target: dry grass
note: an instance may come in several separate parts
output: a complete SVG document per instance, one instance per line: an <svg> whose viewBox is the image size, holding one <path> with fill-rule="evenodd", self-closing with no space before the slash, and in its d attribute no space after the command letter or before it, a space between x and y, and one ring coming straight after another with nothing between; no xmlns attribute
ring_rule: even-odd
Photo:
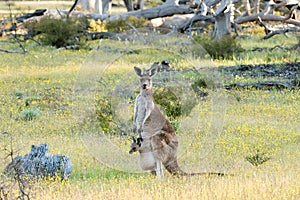
<svg viewBox="0 0 300 200"><path fill-rule="evenodd" d="M104 148L111 143L98 142L102 132L93 119L93 107L88 100L95 95L95 88L99 93L100 84L91 78L100 78L97 66L102 64L109 68L104 73L109 84L106 88L113 88L120 85L119 78L126 78L125 72L131 69L134 63L143 64L143 58L151 63L168 55L174 63L187 67L188 63L169 52L158 53L153 51L148 54L125 54L129 57L118 59L111 65L107 65L114 56L116 46L122 49L129 49L126 43L119 43L115 46L109 42L99 44L103 49L98 52L76 51L53 52L52 48L27 46L31 52L25 55L1 53L0 76L0 133L7 132L12 136L13 147L21 156L29 151L31 145L47 142L50 147L50 153L60 153L69 155L73 164L73 172L69 181L53 180L42 180L32 183L31 194L33 199L267 199L300 199L300 166L299 159L300 129L299 124L300 94L299 90L294 91L284 90L259 91L255 90L226 92L213 90L209 91L210 96L201 101L190 116L181 119L182 128L178 131L181 146L179 159L183 169L191 171L221 171L235 175L222 177L186 177L181 179L172 177L167 174L165 180L158 180L145 173L136 174L109 168L101 162L105 158L110 159L113 163L124 158ZM110 136L106 138L129 160L134 159L128 153L130 141L128 137ZM245 158L254 154L258 150L272 159L258 167L252 166ZM20 119L21 111L30 108L38 108L42 114L31 122ZM0 139L1 150L9 144L10 136L1 134ZM0 171L4 169L9 160L1 158ZM85 136L93 137L90 147L86 145ZM0 151L0 158L7 156L7 151ZM10 194L13 199L16 192L13 187ZM135 81L133 76L128 82ZM91 73L84 72L88 68ZM103 157L97 157L100 153Z"/></svg>

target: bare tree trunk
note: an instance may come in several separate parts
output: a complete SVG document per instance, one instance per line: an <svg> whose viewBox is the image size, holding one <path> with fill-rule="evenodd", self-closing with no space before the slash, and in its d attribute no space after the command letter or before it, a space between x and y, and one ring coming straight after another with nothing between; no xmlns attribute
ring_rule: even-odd
<svg viewBox="0 0 300 200"><path fill-rule="evenodd" d="M79 0L78 4L81 5L84 10L90 10L88 11L94 10L94 12L101 15L106 13L109 9L110 7L109 5L111 1L109 0Z"/></svg>
<svg viewBox="0 0 300 200"><path fill-rule="evenodd" d="M260 0L255 0L254 7L254 13L256 14L260 12Z"/></svg>
<svg viewBox="0 0 300 200"><path fill-rule="evenodd" d="M134 9L133 4L133 0L124 0L124 3L126 7L128 12L135 10Z"/></svg>
<svg viewBox="0 0 300 200"><path fill-rule="evenodd" d="M135 7L136 10L139 10L144 8L144 4L145 0L138 0L137 3L137 5Z"/></svg>
<svg viewBox="0 0 300 200"><path fill-rule="evenodd" d="M231 32L230 14L229 12L226 13L222 12L215 17L215 22L213 34L212 34L214 38L218 40L222 38L225 35L229 35Z"/></svg>
<svg viewBox="0 0 300 200"><path fill-rule="evenodd" d="M234 21L231 10L233 5L231 1L232 0L222 0L221 4L218 8L216 12L214 30L212 35L215 39L219 40L220 39L225 35L229 35L231 32L231 21Z"/></svg>
<svg viewBox="0 0 300 200"><path fill-rule="evenodd" d="M102 0L96 0L95 5L95 12L101 15L103 14L103 4Z"/></svg>
<svg viewBox="0 0 300 200"><path fill-rule="evenodd" d="M167 1L163 4L170 5L178 5L179 1L180 0L165 0Z"/></svg>
<svg viewBox="0 0 300 200"><path fill-rule="evenodd" d="M251 8L249 0L243 0L244 5L245 9L245 13L246 15L250 15L251 13Z"/></svg>
<svg viewBox="0 0 300 200"><path fill-rule="evenodd" d="M110 2L112 1L108 0L96 0L95 5L95 9L96 13L100 14L101 15L107 13L110 9Z"/></svg>
<svg viewBox="0 0 300 200"><path fill-rule="evenodd" d="M88 10L89 8L89 4L88 0L79 0L78 5L80 5L81 6L83 10Z"/></svg>

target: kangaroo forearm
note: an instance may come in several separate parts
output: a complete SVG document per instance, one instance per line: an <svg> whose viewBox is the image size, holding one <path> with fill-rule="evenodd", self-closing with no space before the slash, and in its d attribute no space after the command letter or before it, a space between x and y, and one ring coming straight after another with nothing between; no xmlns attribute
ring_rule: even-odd
<svg viewBox="0 0 300 200"><path fill-rule="evenodd" d="M150 115L151 114L151 110L146 110L146 113L142 122L142 124L143 126Z"/></svg>

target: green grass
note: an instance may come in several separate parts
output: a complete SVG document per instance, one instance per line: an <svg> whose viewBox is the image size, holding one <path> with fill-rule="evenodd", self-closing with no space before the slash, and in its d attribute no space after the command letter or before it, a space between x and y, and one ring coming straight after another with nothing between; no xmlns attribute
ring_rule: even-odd
<svg viewBox="0 0 300 200"><path fill-rule="evenodd" d="M128 137L113 136L107 135L107 142L100 142L101 131L94 119L93 102L96 94L108 93L124 83L138 83L138 79L133 74L133 65L145 65L161 59L169 59L174 67L181 68L193 67L192 63L170 51L154 49L150 47L142 49L143 45L129 45L125 42L103 40L90 43L101 48L96 51L56 51L51 47L36 46L31 42L25 44L28 54L9 54L0 52L0 133L9 132L0 136L0 171L8 164L7 151L2 150L10 145L10 136L12 136L12 144L16 154L24 155L28 153L32 144L49 143L50 153L67 154L73 163L73 171L69 180L61 182L60 180L42 180L32 184L31 193L34 199L188 199L298 199L300 190L299 185L299 154L300 134L299 130L300 96L299 90L292 91L288 90L246 90L220 91L212 88L208 90L209 96L200 102L189 115L179 119L178 135L180 143L179 162L185 171L220 171L234 174L234 176L216 177L208 177L204 176L179 179L166 174L165 180L161 181L145 173L129 173L121 163L124 160L131 164L135 157L127 153L131 142ZM231 64L277 63L295 61L300 52L278 51L274 55L270 52L243 53L246 59L238 58L226 61L205 62L213 67ZM242 44L247 50L259 45L268 47L279 44L289 46L295 43L295 39L285 41L280 35L280 40L275 38L261 43L259 39L251 40L242 39ZM253 156L258 152L271 159L261 165L253 166L246 158ZM40 111L39 116L30 121L20 120L20 112L36 108ZM138 49L137 53L127 53L115 59L114 55L129 49ZM129 108L128 113L121 109L122 116L131 123L130 117L133 111ZM18 48L18 45L4 44L0 48ZM246 82L232 77L224 82ZM120 167L111 167L102 161L117 163ZM95 80L103 80L107 86L103 86ZM109 144L116 144L113 148L109 149ZM85 140L86 136L95 140ZM118 154L113 150L118 150L122 153ZM99 66L107 66L105 70ZM256 78L248 80L255 82Z"/></svg>
<svg viewBox="0 0 300 200"><path fill-rule="evenodd" d="M69 0L63 1L59 1L53 0L45 1L41 0L43 1L11 1L7 2L3 1L0 2L0 17L3 16L9 16L11 11L13 15L19 16L18 15L27 13L32 12L38 9L42 9L49 8L63 10L67 10L71 7L73 2Z"/></svg>

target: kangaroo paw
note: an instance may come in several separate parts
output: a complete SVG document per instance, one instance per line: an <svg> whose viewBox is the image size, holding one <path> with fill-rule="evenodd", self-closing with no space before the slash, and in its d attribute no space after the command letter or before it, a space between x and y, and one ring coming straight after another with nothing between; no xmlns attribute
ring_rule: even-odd
<svg viewBox="0 0 300 200"><path fill-rule="evenodd" d="M143 139L144 138L141 137L137 138L137 143L139 146L140 147L143 140Z"/></svg>

